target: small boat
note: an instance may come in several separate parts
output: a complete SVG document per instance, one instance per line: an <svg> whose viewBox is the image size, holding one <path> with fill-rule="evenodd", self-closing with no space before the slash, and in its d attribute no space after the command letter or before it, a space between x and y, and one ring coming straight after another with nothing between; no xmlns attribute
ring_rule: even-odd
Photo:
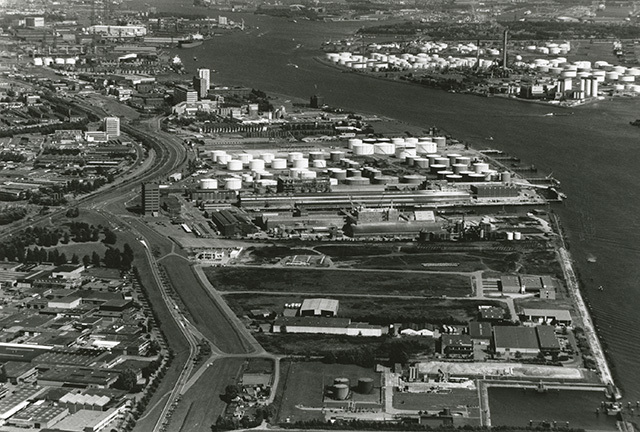
<svg viewBox="0 0 640 432"><path fill-rule="evenodd" d="M293 67L297 69L298 67L299 69L299 66L293 63L288 63L287 66Z"/></svg>
<svg viewBox="0 0 640 432"><path fill-rule="evenodd" d="M605 408L607 415L611 416L615 416L619 414L622 410L622 404L619 402L609 402L605 403Z"/></svg>
<svg viewBox="0 0 640 432"><path fill-rule="evenodd" d="M597 258L595 256L591 255L590 254L587 258L587 262L592 263L593 263L597 262Z"/></svg>
<svg viewBox="0 0 640 432"><path fill-rule="evenodd" d="M197 61L198 60L196 56L194 56L193 59L195 61Z"/></svg>
<svg viewBox="0 0 640 432"><path fill-rule="evenodd" d="M599 291L604 291L604 289L602 285L601 284L598 288Z"/></svg>

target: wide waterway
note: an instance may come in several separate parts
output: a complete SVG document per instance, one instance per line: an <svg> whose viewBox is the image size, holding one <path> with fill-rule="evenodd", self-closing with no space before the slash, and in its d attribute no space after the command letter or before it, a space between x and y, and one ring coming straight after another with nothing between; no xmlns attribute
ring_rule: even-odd
<svg viewBox="0 0 640 432"><path fill-rule="evenodd" d="M585 286L583 290L613 366L617 382L622 388L626 400L640 400L640 369L636 367L640 354L640 340L636 332L640 325L640 220L640 129L629 126L629 121L640 118L640 99L618 99L567 110L515 101L449 93L401 83L379 80L357 74L345 73L316 62L321 42L331 38L335 39L360 27L360 23L316 23L305 21L294 22L257 15L220 12L234 20L244 19L251 30L218 37L192 50L177 50L191 73L198 67L208 67L219 71L211 76L214 83L237 84L307 99L312 93L321 92L328 104L354 110L377 113L427 128L435 125L479 148L486 147L501 149L539 167L542 172L552 172L570 198L558 210L568 235L571 250ZM158 0L158 9L197 13L206 11L166 0ZM570 116L544 116L550 112L571 112ZM587 263L586 258L592 255L597 258L597 263ZM213 18L219 14L209 10Z"/></svg>

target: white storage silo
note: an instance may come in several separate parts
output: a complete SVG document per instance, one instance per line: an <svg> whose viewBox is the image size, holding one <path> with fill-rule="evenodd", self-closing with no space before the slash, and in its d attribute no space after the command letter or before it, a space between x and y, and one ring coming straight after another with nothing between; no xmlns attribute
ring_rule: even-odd
<svg viewBox="0 0 640 432"><path fill-rule="evenodd" d="M224 153L217 156L216 157L216 162L221 165L226 165L231 159L231 155L229 155L225 153Z"/></svg>
<svg viewBox="0 0 640 432"><path fill-rule="evenodd" d="M208 178L210 179L201 179L199 183L199 188L202 189L206 190L213 189L217 189L218 187L218 181L215 179Z"/></svg>
<svg viewBox="0 0 640 432"><path fill-rule="evenodd" d="M438 137L433 137L433 141L440 147L446 146L446 138L442 136L436 136Z"/></svg>
<svg viewBox="0 0 640 432"><path fill-rule="evenodd" d="M395 137L391 139L391 141L395 146L404 145L405 143L405 142L404 138L400 137Z"/></svg>
<svg viewBox="0 0 640 432"><path fill-rule="evenodd" d="M355 144L359 145L363 143L364 142L360 139L356 138L350 138L348 141L348 149L352 149Z"/></svg>
<svg viewBox="0 0 640 432"><path fill-rule="evenodd" d="M274 158L271 163L272 170L273 169L281 170L287 168L287 160L283 158Z"/></svg>
<svg viewBox="0 0 640 432"><path fill-rule="evenodd" d="M238 159L242 162L243 165L248 165L251 160L253 159L253 155L246 153L242 153L238 155L237 154Z"/></svg>
<svg viewBox="0 0 640 432"><path fill-rule="evenodd" d="M374 154L387 155L391 156L395 154L395 145L389 142L381 142L374 144Z"/></svg>
<svg viewBox="0 0 640 432"><path fill-rule="evenodd" d="M450 162L449 158L445 157L440 157L435 159L435 164L442 165L446 166L444 167L448 167L450 166Z"/></svg>
<svg viewBox="0 0 640 432"><path fill-rule="evenodd" d="M230 177L224 179L225 185L225 189L230 190L240 190L242 187L242 181L240 178Z"/></svg>
<svg viewBox="0 0 640 432"><path fill-rule="evenodd" d="M289 152L288 155L288 161L292 163L294 160L303 158L303 153L299 152Z"/></svg>
<svg viewBox="0 0 640 432"><path fill-rule="evenodd" d="M330 152L330 157L331 161L335 163L339 162L345 157L345 153L342 151L335 150Z"/></svg>
<svg viewBox="0 0 640 432"><path fill-rule="evenodd" d="M437 152L437 145L435 142L431 141L420 141L422 142L418 142L416 146L416 150L417 154L431 154Z"/></svg>
<svg viewBox="0 0 640 432"><path fill-rule="evenodd" d="M249 162L249 167L251 171L258 171L256 172L263 171L265 168L265 160L261 159L254 159Z"/></svg>
<svg viewBox="0 0 640 432"><path fill-rule="evenodd" d="M485 172L489 171L489 165L488 163L478 162L476 163L474 163L473 166L475 173L485 173Z"/></svg>
<svg viewBox="0 0 640 432"><path fill-rule="evenodd" d="M227 161L226 166L227 170L232 171L241 171L242 169L242 161L237 159L232 159Z"/></svg>
<svg viewBox="0 0 640 432"><path fill-rule="evenodd" d="M302 159L294 159L292 163L293 167L296 168L308 168L309 166L309 160L304 158L300 158Z"/></svg>
<svg viewBox="0 0 640 432"><path fill-rule="evenodd" d="M276 156L272 153L262 153L260 157L264 160L266 164L270 164L273 160L275 157Z"/></svg>
<svg viewBox="0 0 640 432"><path fill-rule="evenodd" d="M325 168L326 166L326 160L321 159L317 159L312 162L313 164L313 168Z"/></svg>
<svg viewBox="0 0 640 432"><path fill-rule="evenodd" d="M414 149L409 149L402 147L396 147L395 155L397 159L404 160L409 156L416 156L416 150Z"/></svg>

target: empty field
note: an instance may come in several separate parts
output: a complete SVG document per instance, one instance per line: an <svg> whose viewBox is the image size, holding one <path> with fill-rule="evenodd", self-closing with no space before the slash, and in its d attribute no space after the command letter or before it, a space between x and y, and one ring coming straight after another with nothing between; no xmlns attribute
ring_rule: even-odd
<svg viewBox="0 0 640 432"><path fill-rule="evenodd" d="M435 296L465 296L471 294L470 278L462 275L410 273L344 270L336 270L270 268L251 267L213 268L204 269L208 279L217 290L230 292L242 291L282 292L320 294L380 294L400 296L405 295L430 297Z"/></svg>

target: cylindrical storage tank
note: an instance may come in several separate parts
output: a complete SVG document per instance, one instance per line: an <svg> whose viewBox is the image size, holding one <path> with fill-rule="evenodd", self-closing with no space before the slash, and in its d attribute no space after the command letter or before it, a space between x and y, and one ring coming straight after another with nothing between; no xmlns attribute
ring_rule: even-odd
<svg viewBox="0 0 640 432"><path fill-rule="evenodd" d="M301 172L305 169L303 168L291 168L287 171L289 171L289 176L296 179L299 179L301 175Z"/></svg>
<svg viewBox="0 0 640 432"><path fill-rule="evenodd" d="M437 151L437 145L435 142L429 141L420 141L416 146L416 150L417 154L429 154L436 153Z"/></svg>
<svg viewBox="0 0 640 432"><path fill-rule="evenodd" d="M326 161L323 159L313 160L313 168L325 168L326 166Z"/></svg>
<svg viewBox="0 0 640 432"><path fill-rule="evenodd" d="M334 399L339 400L346 400L349 394L349 386L346 384L336 384L332 387L334 387Z"/></svg>
<svg viewBox="0 0 640 432"><path fill-rule="evenodd" d="M440 157L435 159L435 164L442 165L446 166L447 168L450 164L450 162L449 158L445 157Z"/></svg>
<svg viewBox="0 0 640 432"><path fill-rule="evenodd" d="M218 183L217 179L201 179L199 183L199 188L207 190L208 189L217 189L218 187Z"/></svg>
<svg viewBox="0 0 640 432"><path fill-rule="evenodd" d="M457 158L462 156L459 154L447 154L446 156L449 160L450 165L452 165L456 163L457 162Z"/></svg>
<svg viewBox="0 0 640 432"><path fill-rule="evenodd" d="M511 182L511 173L507 171L501 174L501 181L506 184L512 183Z"/></svg>
<svg viewBox="0 0 640 432"><path fill-rule="evenodd" d="M383 175L378 177L375 177L370 181L374 184L390 184L397 183L398 181L397 177Z"/></svg>
<svg viewBox="0 0 640 432"><path fill-rule="evenodd" d="M405 164L406 162L407 166L412 167L415 165L415 160L419 158L416 156L407 156L405 159Z"/></svg>
<svg viewBox="0 0 640 432"><path fill-rule="evenodd" d="M354 145L352 149L355 156L359 156L368 155L374 154L374 145L365 143L363 143L358 145Z"/></svg>
<svg viewBox="0 0 640 432"><path fill-rule="evenodd" d="M625 73L627 68L623 66L617 65L615 66L613 66L612 71L615 72L619 74L623 74Z"/></svg>
<svg viewBox="0 0 640 432"><path fill-rule="evenodd" d="M363 377L365 378L360 378L359 377L357 389L358 387L358 392L362 394L370 394L373 392L374 388L374 381L373 379L368 377Z"/></svg>
<svg viewBox="0 0 640 432"><path fill-rule="evenodd" d="M377 139L373 138L366 138L362 140L362 143L369 144L375 144L377 141Z"/></svg>
<svg viewBox="0 0 640 432"><path fill-rule="evenodd" d="M627 83L631 83L635 81L635 76L631 75L625 75L619 77L619 81L622 82Z"/></svg>
<svg viewBox="0 0 640 432"><path fill-rule="evenodd" d="M226 165L231 158L231 157L232 156L225 153L217 156L216 157L216 162L221 165Z"/></svg>
<svg viewBox="0 0 640 432"><path fill-rule="evenodd" d="M446 170L447 166L442 164L437 164L433 163L435 164L430 164L430 172L433 174L437 174L439 171Z"/></svg>
<svg viewBox="0 0 640 432"><path fill-rule="evenodd" d="M345 180L347 177L347 171L343 169L336 169L331 173L331 177L335 178L339 180Z"/></svg>
<svg viewBox="0 0 640 432"><path fill-rule="evenodd" d="M260 179L262 180L258 180L259 184L264 187L276 187L278 182L276 180L268 179Z"/></svg>
<svg viewBox="0 0 640 432"><path fill-rule="evenodd" d="M317 176L317 172L308 170L302 170L301 172L300 170L299 177L302 179L315 179Z"/></svg>
<svg viewBox="0 0 640 432"><path fill-rule="evenodd" d="M427 157L429 160L430 165L436 164L436 160L441 157L439 154L428 154Z"/></svg>
<svg viewBox="0 0 640 432"><path fill-rule="evenodd" d="M265 168L265 160L261 159L254 159L249 162L249 167L251 171L263 171Z"/></svg>
<svg viewBox="0 0 640 432"><path fill-rule="evenodd" d="M446 146L446 138L441 136L437 136L439 137L433 137L433 141L440 147Z"/></svg>
<svg viewBox="0 0 640 432"><path fill-rule="evenodd" d="M248 174L242 174L242 181L245 183L251 183L254 181L254 177L252 175Z"/></svg>
<svg viewBox="0 0 640 432"><path fill-rule="evenodd" d="M292 162L293 167L296 168L308 168L309 166L309 160L307 159L302 158L300 159L294 159Z"/></svg>
<svg viewBox="0 0 640 432"><path fill-rule="evenodd" d="M313 161L316 160L324 160L325 158L325 156L323 152L319 151L311 151L313 152L309 152L309 160Z"/></svg>
<svg viewBox="0 0 640 432"><path fill-rule="evenodd" d="M228 161L227 160L226 169L230 171L241 171L243 166L242 161L237 159L232 159Z"/></svg>
<svg viewBox="0 0 640 432"><path fill-rule="evenodd" d="M508 241L510 241L514 240L514 233L512 232L506 232L506 237Z"/></svg>
<svg viewBox="0 0 640 432"><path fill-rule="evenodd" d="M347 177L344 182L348 185L354 186L358 186L369 185L370 183L370 179L365 177Z"/></svg>
<svg viewBox="0 0 640 432"><path fill-rule="evenodd" d="M355 144L361 145L363 142L361 139L355 138L350 138L348 141L347 149L352 149Z"/></svg>
<svg viewBox="0 0 640 432"><path fill-rule="evenodd" d="M486 178L485 174L481 173L470 173L468 176L468 180L471 182L483 182L487 179Z"/></svg>
<svg viewBox="0 0 640 432"><path fill-rule="evenodd" d="M391 156L395 154L395 145L391 143L383 142L382 143L378 143L374 144L374 154L387 155Z"/></svg>
<svg viewBox="0 0 640 432"><path fill-rule="evenodd" d="M419 140L417 137L407 137L409 138L405 138L405 145L409 146L410 147L414 147L418 144Z"/></svg>
<svg viewBox="0 0 640 432"><path fill-rule="evenodd" d="M397 146L400 145L404 145L405 143L405 139L400 137L393 137L395 138L391 138L391 142L395 145Z"/></svg>
<svg viewBox="0 0 640 432"><path fill-rule="evenodd" d="M351 168L349 168L345 171L347 172L347 177L358 177L362 176L362 172L359 170Z"/></svg>
<svg viewBox="0 0 640 432"><path fill-rule="evenodd" d="M219 161L218 160L218 157L222 155L226 155L226 152L222 150L215 150L211 152L211 159L215 162Z"/></svg>
<svg viewBox="0 0 640 432"><path fill-rule="evenodd" d="M521 240L522 238L522 233L520 232L514 232L513 235L513 239L517 241Z"/></svg>
<svg viewBox="0 0 640 432"><path fill-rule="evenodd" d="M438 179L447 179L445 178L449 175L451 175L455 174L451 171L446 169L437 172Z"/></svg>
<svg viewBox="0 0 640 432"><path fill-rule="evenodd" d="M242 153L238 155L237 154L238 159L242 162L243 165L248 165L251 160L253 160L253 155L246 153Z"/></svg>
<svg viewBox="0 0 640 432"><path fill-rule="evenodd" d="M614 81L618 80L619 76L620 75L616 72L610 71L612 72L606 72L605 75L605 80L610 81Z"/></svg>
<svg viewBox="0 0 640 432"><path fill-rule="evenodd" d="M417 175L406 175L401 178L401 182L403 183L410 184L420 184L427 179L423 176Z"/></svg>
<svg viewBox="0 0 640 432"><path fill-rule="evenodd" d="M463 164L460 164L456 163L451 166L455 174L459 174L467 169L467 165Z"/></svg>
<svg viewBox="0 0 640 432"><path fill-rule="evenodd" d="M331 151L330 153L330 157L331 161L335 163L339 162L345 157L345 153L342 151Z"/></svg>
<svg viewBox="0 0 640 432"><path fill-rule="evenodd" d="M471 162L471 158L466 156L461 156L456 159L456 163L459 164L463 164L467 166L469 166L470 162Z"/></svg>
<svg viewBox="0 0 640 432"><path fill-rule="evenodd" d="M458 174L450 174L446 176L446 180L450 182L458 182L462 181L463 176Z"/></svg>
<svg viewBox="0 0 640 432"><path fill-rule="evenodd" d="M270 164L273 160L275 157L273 153L262 153L260 157L261 157L261 159L265 161L266 164Z"/></svg>
<svg viewBox="0 0 640 432"><path fill-rule="evenodd" d="M271 165L272 169L282 170L287 168L287 160L282 158L276 158L272 160Z"/></svg>
<svg viewBox="0 0 640 432"><path fill-rule="evenodd" d="M242 188L242 180L239 178L229 177L231 178L226 178L224 179L225 189L230 190L238 190Z"/></svg>
<svg viewBox="0 0 640 432"><path fill-rule="evenodd" d="M429 168L429 160L425 158L417 158L415 159L414 160L414 166L424 169Z"/></svg>
<svg viewBox="0 0 640 432"><path fill-rule="evenodd" d="M404 160L409 156L416 156L416 150L414 149L409 149L401 147L396 147L396 150L395 155L398 159L403 160Z"/></svg>
<svg viewBox="0 0 640 432"><path fill-rule="evenodd" d="M288 154L288 158L287 158L290 163L297 159L302 159L303 157L303 153L299 152L289 152Z"/></svg>
<svg viewBox="0 0 640 432"><path fill-rule="evenodd" d="M489 165L488 163L478 162L476 163L474 163L473 166L475 173L483 173L489 170Z"/></svg>

